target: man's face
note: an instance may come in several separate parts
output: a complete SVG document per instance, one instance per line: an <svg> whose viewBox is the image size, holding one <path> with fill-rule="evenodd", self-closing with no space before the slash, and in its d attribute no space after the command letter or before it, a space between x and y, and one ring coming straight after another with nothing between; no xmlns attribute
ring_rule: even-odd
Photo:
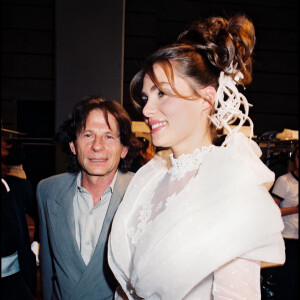
<svg viewBox="0 0 300 300"><path fill-rule="evenodd" d="M106 124L105 118L103 112L99 109L95 109L89 113L86 121L86 125L77 136L76 142L70 142L70 148L73 154L77 156L77 159L82 171L83 176L92 177L106 177L110 175L114 175L118 167L121 158L125 158L128 151L127 147L123 146L120 141L118 124L114 116L108 113L108 119L110 127Z"/></svg>

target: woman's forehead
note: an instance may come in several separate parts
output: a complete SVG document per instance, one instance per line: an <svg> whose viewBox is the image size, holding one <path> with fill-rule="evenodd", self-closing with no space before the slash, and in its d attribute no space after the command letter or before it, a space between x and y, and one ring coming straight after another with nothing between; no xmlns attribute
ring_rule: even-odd
<svg viewBox="0 0 300 300"><path fill-rule="evenodd" d="M175 66L173 64L161 63L155 63L152 69L153 73L150 71L145 74L144 79L147 78L148 80L150 79L151 81L155 83L155 81L160 82L170 83L170 80L174 79L176 77L180 77Z"/></svg>

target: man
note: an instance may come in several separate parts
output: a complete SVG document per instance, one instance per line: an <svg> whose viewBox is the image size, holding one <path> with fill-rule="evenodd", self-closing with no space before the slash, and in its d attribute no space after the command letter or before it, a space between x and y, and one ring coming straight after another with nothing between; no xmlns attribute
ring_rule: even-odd
<svg viewBox="0 0 300 300"><path fill-rule="evenodd" d="M43 180L38 184L37 192L40 226L40 263L43 300L54 299L95 299L99 300L112 299L116 286L116 282L109 268L107 261L107 243L109 232L113 217L118 206L132 177L133 173L128 173L132 159L139 152L139 144L131 130L131 122L127 113L118 103L111 101L106 101L101 98L86 97L75 106L71 117L63 123L60 129L59 138L65 151L69 153L71 159L70 172L54 176Z"/></svg>

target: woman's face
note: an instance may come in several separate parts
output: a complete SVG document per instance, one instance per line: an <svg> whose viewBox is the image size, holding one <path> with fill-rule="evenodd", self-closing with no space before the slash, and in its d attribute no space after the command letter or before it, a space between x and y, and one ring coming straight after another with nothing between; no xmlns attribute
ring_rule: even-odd
<svg viewBox="0 0 300 300"><path fill-rule="evenodd" d="M190 153L195 149L211 143L208 127L208 120L207 116L211 105L207 102L200 98L193 100L186 100L175 95L161 66L157 64L154 67L154 72L158 81L164 90L172 94L172 96L167 95L160 91L152 81L148 75L146 75L143 82L142 97L146 104L143 110L144 117L146 122L149 126L151 131L152 141L155 146L164 147L171 147L175 157L185 153ZM177 90L182 96L192 96L193 92L184 79L177 74L176 70L173 65L174 75L174 83Z"/></svg>

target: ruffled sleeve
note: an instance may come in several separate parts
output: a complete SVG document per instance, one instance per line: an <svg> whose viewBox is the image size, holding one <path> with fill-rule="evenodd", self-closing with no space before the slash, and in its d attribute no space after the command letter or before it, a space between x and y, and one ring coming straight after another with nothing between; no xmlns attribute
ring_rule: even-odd
<svg viewBox="0 0 300 300"><path fill-rule="evenodd" d="M253 141L247 138L244 134L240 133L236 133L228 138L227 147L224 147L225 154L236 169L236 171L242 172L246 173L240 178L249 181L244 183L259 185L263 184L269 191L273 183L275 178L275 174L262 162L260 158L262 154L260 147Z"/></svg>

